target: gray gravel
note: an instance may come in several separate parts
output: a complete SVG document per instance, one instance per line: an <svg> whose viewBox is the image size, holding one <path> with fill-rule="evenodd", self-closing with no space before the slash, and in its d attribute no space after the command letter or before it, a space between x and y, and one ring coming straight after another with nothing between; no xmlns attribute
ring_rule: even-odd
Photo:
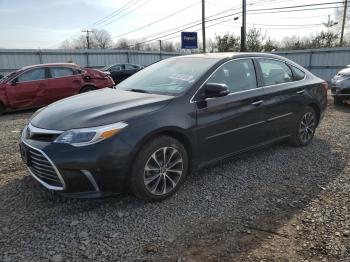
<svg viewBox="0 0 350 262"><path fill-rule="evenodd" d="M171 198L160 203L145 203L127 195L94 200L51 200L38 188L21 163L17 147L19 132L30 116L30 112L9 114L0 117L0 261L165 261L304 261L349 261L350 251L350 169L348 160L350 136L350 105L336 107L330 105L326 117L317 131L314 141L306 148L293 148L286 144L280 144L230 160L191 175L178 193Z"/></svg>

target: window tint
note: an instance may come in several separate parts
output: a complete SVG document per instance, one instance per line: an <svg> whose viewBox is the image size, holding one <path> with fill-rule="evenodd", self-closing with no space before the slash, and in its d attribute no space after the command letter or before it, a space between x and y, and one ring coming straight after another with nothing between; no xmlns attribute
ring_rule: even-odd
<svg viewBox="0 0 350 262"><path fill-rule="evenodd" d="M305 75L305 73L301 70L293 66L291 66L293 73L294 77L294 81L296 81L304 79Z"/></svg>
<svg viewBox="0 0 350 262"><path fill-rule="evenodd" d="M284 62L268 59L258 59L263 75L263 78L266 86L284 83L293 81L293 76L291 70Z"/></svg>
<svg viewBox="0 0 350 262"><path fill-rule="evenodd" d="M252 60L248 59L241 59L239 60L232 61L223 65L209 78L208 83L222 83L227 85L231 93L236 92L257 88L257 84L256 79L254 67Z"/></svg>
<svg viewBox="0 0 350 262"><path fill-rule="evenodd" d="M50 70L51 74L51 78L57 78L61 77L72 76L74 73L72 69L71 68L61 67L51 67Z"/></svg>
<svg viewBox="0 0 350 262"><path fill-rule="evenodd" d="M18 82L23 82L39 80L45 79L45 68L38 68L26 72L21 75L17 78L18 80Z"/></svg>

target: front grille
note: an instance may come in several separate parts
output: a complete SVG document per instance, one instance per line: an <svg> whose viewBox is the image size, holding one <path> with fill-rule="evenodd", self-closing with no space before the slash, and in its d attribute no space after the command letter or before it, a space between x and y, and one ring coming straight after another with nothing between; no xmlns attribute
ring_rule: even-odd
<svg viewBox="0 0 350 262"><path fill-rule="evenodd" d="M46 134L38 133L34 133L30 135L30 139L33 140L39 141L50 142L54 141L59 135L60 134Z"/></svg>
<svg viewBox="0 0 350 262"><path fill-rule="evenodd" d="M51 186L63 188L63 185L55 169L47 158L39 151L32 148L28 148L28 165L32 173L39 179Z"/></svg>

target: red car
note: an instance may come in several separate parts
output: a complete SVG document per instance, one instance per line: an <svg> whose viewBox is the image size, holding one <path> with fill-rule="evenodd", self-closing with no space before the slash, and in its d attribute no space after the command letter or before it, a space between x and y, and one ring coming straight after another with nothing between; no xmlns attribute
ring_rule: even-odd
<svg viewBox="0 0 350 262"><path fill-rule="evenodd" d="M76 94L103 88L108 87L113 87L114 83L111 77L107 74L95 69L82 68L75 64L69 63L58 63L56 64L43 64L24 67L8 75L0 80L0 113L7 111L11 111L21 109L35 108L45 106L53 102Z"/></svg>

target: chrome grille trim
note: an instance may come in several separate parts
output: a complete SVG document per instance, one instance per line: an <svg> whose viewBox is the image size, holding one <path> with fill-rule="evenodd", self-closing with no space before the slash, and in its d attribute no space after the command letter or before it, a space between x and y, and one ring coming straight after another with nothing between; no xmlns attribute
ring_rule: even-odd
<svg viewBox="0 0 350 262"><path fill-rule="evenodd" d="M62 176L54 164L51 160L43 151L32 146L27 143L22 139L22 143L29 147L29 154L32 154L31 157L34 158L34 162L38 161L47 166L47 162L52 166L48 166L48 167L53 169L53 171L44 168L45 172L44 174L38 167L36 162L34 167L28 167L28 169L31 175L40 183L45 187L48 189L52 190L61 191L66 189L66 185L64 180ZM57 182L57 177L62 186L59 186L51 185L40 178L34 172L45 175L45 179ZM33 155L37 155L37 157L33 157ZM33 154L33 151L34 150L36 154ZM53 174L55 174L55 177L53 177ZM39 154L41 153L42 155ZM47 174L50 173L52 174Z"/></svg>

